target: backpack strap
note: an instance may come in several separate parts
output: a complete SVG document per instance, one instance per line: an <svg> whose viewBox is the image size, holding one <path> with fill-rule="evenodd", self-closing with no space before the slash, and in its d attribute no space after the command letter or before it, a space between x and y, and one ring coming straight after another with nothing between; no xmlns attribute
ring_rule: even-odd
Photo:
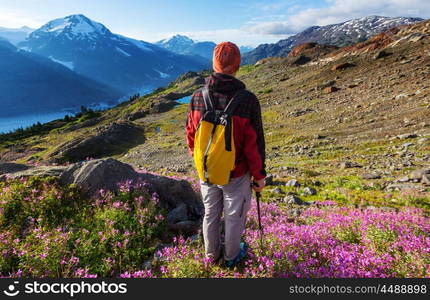
<svg viewBox="0 0 430 300"><path fill-rule="evenodd" d="M225 109L224 112L226 119L225 139L226 151L232 151L232 146L231 142L232 138L232 116L234 112L241 103L242 95L243 97L246 91L246 90L242 89L242 90L237 91L228 104Z"/></svg>
<svg viewBox="0 0 430 300"><path fill-rule="evenodd" d="M227 115L231 116L239 105L243 96L245 95L246 91L245 89L240 89L242 90L238 90L234 96L232 98L226 107L224 111L224 113L229 114Z"/></svg>
<svg viewBox="0 0 430 300"><path fill-rule="evenodd" d="M210 95L209 88L208 86L204 86L202 90L202 93L205 107L207 111L215 111L215 108L214 103L211 96Z"/></svg>

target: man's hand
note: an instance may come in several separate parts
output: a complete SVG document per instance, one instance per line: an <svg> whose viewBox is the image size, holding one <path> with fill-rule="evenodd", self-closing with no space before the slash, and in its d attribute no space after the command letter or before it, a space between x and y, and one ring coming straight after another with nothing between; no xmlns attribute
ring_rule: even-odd
<svg viewBox="0 0 430 300"><path fill-rule="evenodd" d="M264 179L257 180L253 180L253 188L255 192L262 192L263 188L264 190L265 184L265 179L263 178Z"/></svg>

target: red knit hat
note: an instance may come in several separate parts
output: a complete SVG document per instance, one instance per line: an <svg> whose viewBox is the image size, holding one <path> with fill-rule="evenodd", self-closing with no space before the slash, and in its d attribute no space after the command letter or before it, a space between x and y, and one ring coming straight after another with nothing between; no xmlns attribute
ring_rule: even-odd
<svg viewBox="0 0 430 300"><path fill-rule="evenodd" d="M241 61L241 56L239 48L233 43L229 42L222 42L216 46L214 50L213 61L213 68L215 72L220 73L228 74L232 75L236 73L240 67Z"/></svg>

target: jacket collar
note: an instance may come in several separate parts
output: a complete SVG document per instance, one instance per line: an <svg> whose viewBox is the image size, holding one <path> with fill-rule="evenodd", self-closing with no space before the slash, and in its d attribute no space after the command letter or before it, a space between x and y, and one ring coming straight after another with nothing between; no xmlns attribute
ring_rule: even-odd
<svg viewBox="0 0 430 300"><path fill-rule="evenodd" d="M206 84L209 88L211 91L221 93L230 93L235 92L241 89L245 89L246 85L241 81L233 76L226 74L218 73L214 73L206 79Z"/></svg>

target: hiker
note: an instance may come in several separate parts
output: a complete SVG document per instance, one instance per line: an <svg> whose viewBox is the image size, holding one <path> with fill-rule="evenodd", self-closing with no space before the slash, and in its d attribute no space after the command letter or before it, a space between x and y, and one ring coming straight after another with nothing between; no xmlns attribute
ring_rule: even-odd
<svg viewBox="0 0 430 300"><path fill-rule="evenodd" d="M206 256L216 261L223 255L227 266L233 266L244 258L246 254L246 245L241 241L245 226L247 213L250 207L252 194L251 183L255 192L261 192L265 185L265 142L261 114L260 103L254 94L246 90L246 85L235 77L241 62L240 50L236 45L230 42L223 42L216 46L213 56L213 65L214 73L206 79L206 83L204 87L194 92L190 103L186 127L187 140L190 153L193 157L199 174L202 197L205 209L203 224L203 233ZM225 230L225 238L223 250L220 241L220 225L222 212L224 212Z"/></svg>

